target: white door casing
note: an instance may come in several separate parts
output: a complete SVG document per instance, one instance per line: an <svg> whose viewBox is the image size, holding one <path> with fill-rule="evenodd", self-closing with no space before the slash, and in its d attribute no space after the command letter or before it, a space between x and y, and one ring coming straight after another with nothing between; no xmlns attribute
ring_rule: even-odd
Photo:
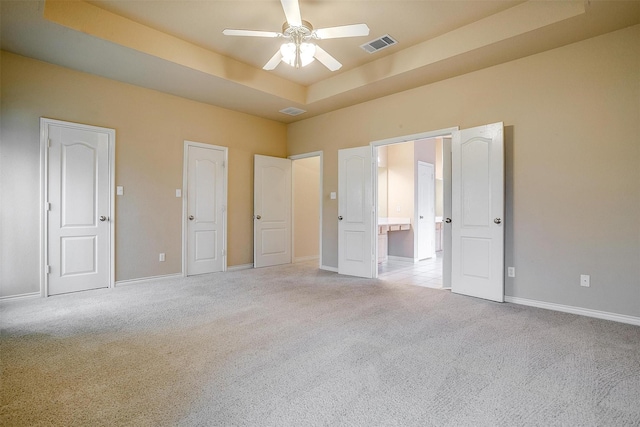
<svg viewBox="0 0 640 427"><path fill-rule="evenodd" d="M417 246L417 259L422 260L435 256L435 170L434 165L427 162L417 161L417 183L416 188L417 200L416 204Z"/></svg>
<svg viewBox="0 0 640 427"><path fill-rule="evenodd" d="M292 167L290 159L272 157L260 155L255 155L254 164L254 268L292 263L291 241L292 231L291 206Z"/></svg>
<svg viewBox="0 0 640 427"><path fill-rule="evenodd" d="M225 271L226 265L226 168L227 148L185 141L186 191L185 198L186 210L185 214L186 228L186 276Z"/></svg>
<svg viewBox="0 0 640 427"><path fill-rule="evenodd" d="M372 189L372 176L373 166L371 162L371 148L368 146L338 150L338 157L338 270L339 274L369 278L373 277L376 264L372 230L374 211Z"/></svg>
<svg viewBox="0 0 640 427"><path fill-rule="evenodd" d="M41 118L41 136L43 176L43 283L42 292L44 296L113 286L114 277L113 258L113 216L113 167L115 143L115 130Z"/></svg>
<svg viewBox="0 0 640 427"><path fill-rule="evenodd" d="M488 125L453 132L452 152L452 292L473 296L500 302L504 301L504 168L503 123L496 123Z"/></svg>

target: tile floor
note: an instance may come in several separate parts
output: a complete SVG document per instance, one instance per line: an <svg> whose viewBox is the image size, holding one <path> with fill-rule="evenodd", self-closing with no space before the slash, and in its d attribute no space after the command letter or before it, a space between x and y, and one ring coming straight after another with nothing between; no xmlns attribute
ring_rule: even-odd
<svg viewBox="0 0 640 427"><path fill-rule="evenodd" d="M437 252L434 258L424 260L417 263L412 263L403 261L389 260L378 265L378 279L386 281L393 281L397 283L407 284L432 288L442 289L442 252Z"/></svg>

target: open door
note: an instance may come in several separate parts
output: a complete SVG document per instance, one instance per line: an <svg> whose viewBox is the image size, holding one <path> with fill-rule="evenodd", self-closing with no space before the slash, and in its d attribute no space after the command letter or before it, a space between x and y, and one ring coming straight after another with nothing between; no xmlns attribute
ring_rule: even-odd
<svg viewBox="0 0 640 427"><path fill-rule="evenodd" d="M254 268L292 263L291 241L291 193L292 173L291 160L283 158L255 155L254 166Z"/></svg>
<svg viewBox="0 0 640 427"><path fill-rule="evenodd" d="M452 193L451 187L452 175L451 168L452 164L451 159L452 150L450 136L443 138L443 160L442 158L443 174L443 240L442 244L443 252L443 268L442 272L443 284L443 288L447 289L451 289L452 243L452 229L451 225L452 211L452 203L451 199Z"/></svg>
<svg viewBox="0 0 640 427"><path fill-rule="evenodd" d="M452 292L500 302L504 302L504 169L503 124L502 122L453 132L452 137L452 281Z"/></svg>
<svg viewBox="0 0 640 427"><path fill-rule="evenodd" d="M428 163L421 161L417 161L417 184L416 193L417 197L416 204L417 208L415 218L417 242L417 260L423 260L436 256L435 233L435 168L433 164Z"/></svg>
<svg viewBox="0 0 640 427"><path fill-rule="evenodd" d="M369 278L373 277L375 262L375 253L373 249L372 228L373 211L371 148L367 146L355 148L338 150L338 157L339 162L338 171L338 267L339 274Z"/></svg>

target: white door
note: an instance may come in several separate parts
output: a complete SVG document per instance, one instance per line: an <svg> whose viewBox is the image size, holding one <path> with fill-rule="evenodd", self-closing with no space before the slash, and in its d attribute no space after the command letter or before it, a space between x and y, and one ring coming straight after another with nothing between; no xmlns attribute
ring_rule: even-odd
<svg viewBox="0 0 640 427"><path fill-rule="evenodd" d="M452 176L451 167L451 138L446 136L443 140L443 162L442 166L443 178L443 240L442 244L443 252L443 288L451 288L452 243L452 232L451 228L452 206L451 198L452 194L451 185Z"/></svg>
<svg viewBox="0 0 640 427"><path fill-rule="evenodd" d="M254 268L291 263L292 259L291 246L291 197L292 169L291 160L288 159L256 155L254 162Z"/></svg>
<svg viewBox="0 0 640 427"><path fill-rule="evenodd" d="M452 149L452 292L501 302L504 300L504 177L503 123L496 123L474 128L453 132Z"/></svg>
<svg viewBox="0 0 640 427"><path fill-rule="evenodd" d="M435 256L435 186L434 165L429 163L418 161L417 182L417 221L418 259L421 260Z"/></svg>
<svg viewBox="0 0 640 427"><path fill-rule="evenodd" d="M114 140L115 132L111 130L42 119L43 139L47 161L45 208L49 208L46 218L46 233L45 262L49 265L46 283L47 294L52 295L91 289L110 287L111 278L111 226L110 167L110 146Z"/></svg>
<svg viewBox="0 0 640 427"><path fill-rule="evenodd" d="M360 147L356 148L339 150L338 155L339 164L338 169L338 273L368 278L373 277L374 268L377 264L374 259L375 255L372 238L372 221L373 215L371 147Z"/></svg>
<svg viewBox="0 0 640 427"><path fill-rule="evenodd" d="M187 142L187 192L186 196L187 232L187 275L193 275L224 271L226 264L225 244L226 214L226 194L225 151L223 147L213 148L203 147Z"/></svg>

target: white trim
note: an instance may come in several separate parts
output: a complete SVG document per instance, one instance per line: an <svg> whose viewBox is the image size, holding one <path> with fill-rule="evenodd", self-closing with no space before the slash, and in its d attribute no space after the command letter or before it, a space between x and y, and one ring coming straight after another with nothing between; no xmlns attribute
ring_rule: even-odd
<svg viewBox="0 0 640 427"><path fill-rule="evenodd" d="M614 313L578 307L559 304L540 301L505 295L504 299L506 303L511 303L534 307L556 311L574 314L595 318L619 322L633 325L640 326L640 317L637 317Z"/></svg>
<svg viewBox="0 0 640 427"><path fill-rule="evenodd" d="M156 276L152 276L134 279L130 279L122 280L115 282L115 286L122 286L138 284L154 281L161 280L179 278L183 277L182 273L173 273L175 274L160 275Z"/></svg>
<svg viewBox="0 0 640 427"><path fill-rule="evenodd" d="M40 294L43 298L48 296L48 279L44 269L48 264L47 250L48 246L48 215L45 207L47 203L49 149L48 144L49 136L47 126L51 124L107 134L108 141L109 187L109 225L110 231L109 272L108 287L112 289L115 285L115 189L115 159L116 131L113 129L40 117L40 258L39 262L40 272Z"/></svg>
<svg viewBox="0 0 640 427"><path fill-rule="evenodd" d="M293 262L295 263L299 262L303 262L315 260L318 260L319 258L318 256L312 255L313 256L298 257L294 258Z"/></svg>
<svg viewBox="0 0 640 427"><path fill-rule="evenodd" d="M396 261L405 262L413 264L419 262L417 259L412 258L408 257L404 257L394 256L389 255L388 258L389 261Z"/></svg>
<svg viewBox="0 0 640 427"><path fill-rule="evenodd" d="M408 135L379 140L371 142L370 145L377 148L378 146L389 145L393 144L432 138L448 136L453 132L459 130L459 126L454 126L456 127L446 128L438 130Z"/></svg>
<svg viewBox="0 0 640 427"><path fill-rule="evenodd" d="M23 294L13 295L0 297L0 301L6 302L9 301L26 299L41 298L41 294L39 290L38 292L27 293Z"/></svg>
<svg viewBox="0 0 640 427"><path fill-rule="evenodd" d="M370 142L372 161L372 184L373 205L372 209L374 221L372 221L372 227L371 231L373 242L377 241L378 198L378 185L377 162L377 151L378 147L388 145L418 140L449 136L454 132L459 130L458 126L437 130L389 138ZM374 251L373 262L377 264L378 255L377 247L377 243L372 246ZM378 267L373 267L373 278L378 278Z"/></svg>
<svg viewBox="0 0 640 427"><path fill-rule="evenodd" d="M324 270L332 272L338 273L338 268L334 267L327 266L325 265L321 265L320 268L322 270Z"/></svg>
<svg viewBox="0 0 640 427"><path fill-rule="evenodd" d="M223 151L224 155L224 172L223 195L223 203L225 207L223 217L223 250L224 250L222 271L228 271L227 264L228 259L227 236L228 200L228 171L229 167L228 156L228 147L220 146L216 145L184 140L183 155L183 174L182 197L182 277L188 277L187 267L188 263L187 258L187 239L188 195L188 150L190 146L207 149Z"/></svg>
<svg viewBox="0 0 640 427"><path fill-rule="evenodd" d="M292 161L313 157L320 157L319 174L320 174L319 181L319 258L319 267L321 267L323 262L323 182L324 178L323 161L323 151L315 151L307 153L289 156L288 158ZM292 243L291 242L292 257L295 251L294 242L294 216L292 212L292 237L291 235ZM293 186L295 183L292 175L292 211L294 206L293 199ZM292 168L292 173L293 175L293 166Z"/></svg>
<svg viewBox="0 0 640 427"><path fill-rule="evenodd" d="M254 268L254 264L252 263L248 263L250 264L243 264L231 266L228 267L226 271L229 272L245 270Z"/></svg>

